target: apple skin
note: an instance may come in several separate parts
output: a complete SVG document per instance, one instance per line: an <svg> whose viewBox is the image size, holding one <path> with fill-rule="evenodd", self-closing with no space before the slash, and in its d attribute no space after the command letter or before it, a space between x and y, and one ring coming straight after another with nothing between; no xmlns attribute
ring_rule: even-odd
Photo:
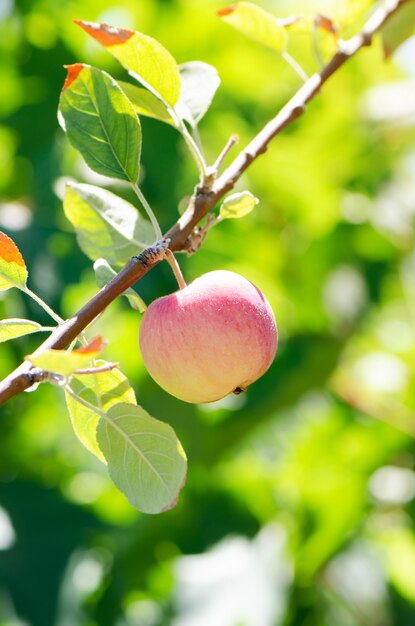
<svg viewBox="0 0 415 626"><path fill-rule="evenodd" d="M140 327L139 342L144 363L153 379L165 390L181 400L192 403L204 403L216 401L231 393L243 391L269 368L275 355L277 346L277 327L272 309L262 292L245 278L231 271L219 270L204 274L183 289L152 302L143 316Z"/></svg>

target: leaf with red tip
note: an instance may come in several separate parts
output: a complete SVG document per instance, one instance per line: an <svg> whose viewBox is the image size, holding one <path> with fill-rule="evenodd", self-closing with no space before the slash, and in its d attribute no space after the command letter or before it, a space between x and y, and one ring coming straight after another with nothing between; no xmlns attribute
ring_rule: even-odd
<svg viewBox="0 0 415 626"><path fill-rule="evenodd" d="M83 64L76 64L67 67L68 74L61 94L59 111L64 123L63 125L70 141L81 153L88 165L95 171L103 175L136 183L139 175L139 161L141 149L141 130L140 123L133 106L115 81L107 73Z"/></svg>
<svg viewBox="0 0 415 626"><path fill-rule="evenodd" d="M103 337L99 335L91 340L87 345L83 346L73 352L80 354L86 354L90 355L93 353L94 355L103 350L106 346L106 342Z"/></svg>
<svg viewBox="0 0 415 626"><path fill-rule="evenodd" d="M259 7L249 2L239 2L223 9L218 10L217 13L222 20L241 32L246 36L280 53L285 50L287 39L287 34L285 28L279 24L277 18L270 13Z"/></svg>
<svg viewBox="0 0 415 626"><path fill-rule="evenodd" d="M230 6L226 7L217 10L217 12L216 12L219 17L224 17L230 15L235 11L236 7L236 5L228 5Z"/></svg>
<svg viewBox="0 0 415 626"><path fill-rule="evenodd" d="M172 428L167 424L153 418L141 407L131 404L120 403L111 407L99 421L96 435L98 444L108 464L109 473L116 486L125 494L132 505L144 513L155 514L170 509L176 504L179 493L185 482L187 466L185 453Z"/></svg>
<svg viewBox="0 0 415 626"><path fill-rule="evenodd" d="M97 23L75 19L74 23L78 25L101 44L106 47L110 47L116 45L120 45L126 42L134 35L134 31L117 27L102 23Z"/></svg>
<svg viewBox="0 0 415 626"><path fill-rule="evenodd" d="M68 65L64 66L67 71L67 76L64 83L63 88L63 90L68 89L72 83L78 76L84 67L84 65L80 63L76 63L78 64Z"/></svg>
<svg viewBox="0 0 415 626"><path fill-rule="evenodd" d="M172 107L177 103L180 93L180 75L176 61L168 51L156 40L139 32L118 28L104 24L75 20L76 24L102 45L137 79L146 87Z"/></svg>
<svg viewBox="0 0 415 626"><path fill-rule="evenodd" d="M83 369L89 366L100 351L105 347L105 343L101 337L97 337L86 346L82 348L68 352L61 350L56 350L52 349L46 350L37 354L26 356L25 359L31 362L34 366L46 371L54 373L65 377L69 376L79 369Z"/></svg>
<svg viewBox="0 0 415 626"><path fill-rule="evenodd" d="M20 252L13 240L4 233L0 231L0 291L4 291L10 288L15 287L22 289L25 288L28 275L26 265Z"/></svg>

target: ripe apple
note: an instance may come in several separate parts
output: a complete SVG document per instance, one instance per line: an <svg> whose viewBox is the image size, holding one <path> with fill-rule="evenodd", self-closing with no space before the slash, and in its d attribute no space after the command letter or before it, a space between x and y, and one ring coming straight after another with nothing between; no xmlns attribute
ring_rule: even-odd
<svg viewBox="0 0 415 626"><path fill-rule="evenodd" d="M277 327L271 307L262 292L245 278L231 271L220 270L206 273L181 290L152 302L143 316L140 329L139 341L143 359L149 373L162 388L179 399L193 403L202 403L215 401L233 392L240 393L261 376L271 365L277 348Z"/></svg>

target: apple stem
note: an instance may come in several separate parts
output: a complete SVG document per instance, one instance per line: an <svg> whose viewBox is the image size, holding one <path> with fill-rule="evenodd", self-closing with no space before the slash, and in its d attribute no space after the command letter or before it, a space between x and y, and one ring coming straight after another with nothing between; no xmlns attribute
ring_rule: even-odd
<svg viewBox="0 0 415 626"><path fill-rule="evenodd" d="M187 285L185 281L179 265L175 256L171 250L167 248L166 253L166 257L165 257L167 261L170 265L177 281L180 289L184 289Z"/></svg>

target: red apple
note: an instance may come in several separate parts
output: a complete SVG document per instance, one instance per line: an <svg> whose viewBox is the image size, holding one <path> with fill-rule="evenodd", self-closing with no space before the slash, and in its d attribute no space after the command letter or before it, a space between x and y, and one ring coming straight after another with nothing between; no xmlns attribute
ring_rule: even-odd
<svg viewBox="0 0 415 626"><path fill-rule="evenodd" d="M262 292L245 278L233 272L221 270L206 273L181 290L152 302L144 315L141 323L139 341L144 362L151 376L162 388L179 399L193 403L213 402L229 394L243 391L269 368L274 358L277 346L277 327L271 307Z"/></svg>

